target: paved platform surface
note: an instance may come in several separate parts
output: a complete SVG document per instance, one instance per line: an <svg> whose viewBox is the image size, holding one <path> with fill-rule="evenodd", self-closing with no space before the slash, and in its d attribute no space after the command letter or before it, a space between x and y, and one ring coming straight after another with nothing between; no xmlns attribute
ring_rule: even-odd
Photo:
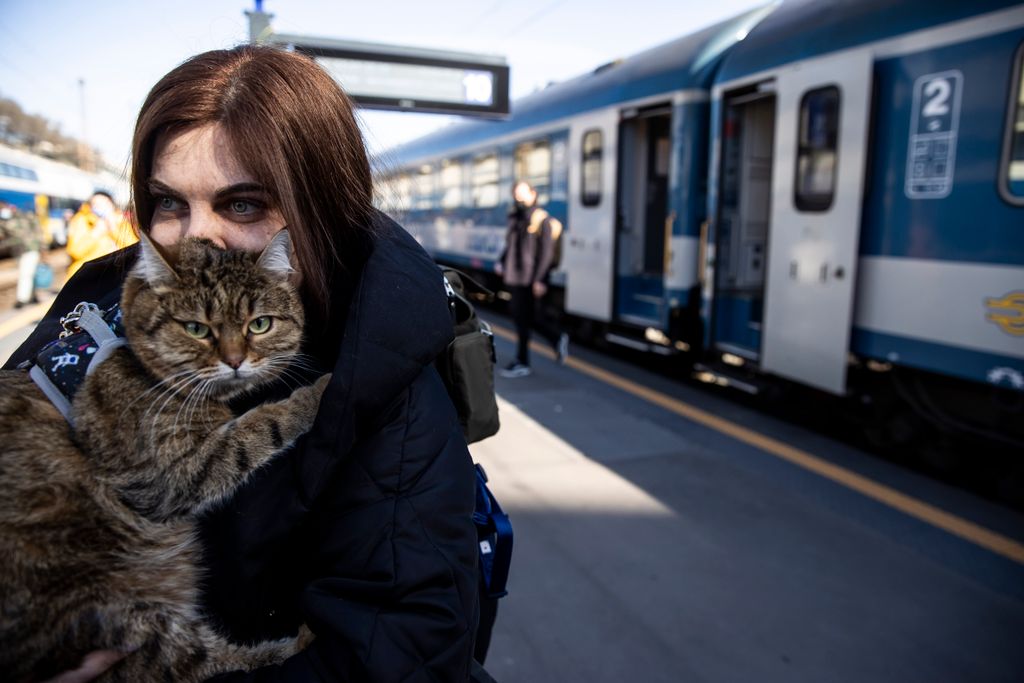
<svg viewBox="0 0 1024 683"><path fill-rule="evenodd" d="M586 374L535 355L533 377L498 381L502 426L499 435L471 447L516 528L509 596L502 603L486 668L501 682L592 681L680 682L849 681L1024 681L1024 563L1012 557L1024 535L1022 516L811 433L753 412L724 399L577 348L575 358L743 427L785 442L857 477L865 478L1009 541L1009 555L995 552L705 425L699 424ZM500 361L507 362L513 350L509 340L499 339Z"/></svg>
<svg viewBox="0 0 1024 683"><path fill-rule="evenodd" d="M51 266L54 272L54 280L51 287L35 292L40 303L19 309L14 308L17 277L17 259L12 258L0 260L0 364L4 363L8 358L27 337L38 321L42 318L63 282L65 273L70 260L63 250L45 251L42 260Z"/></svg>

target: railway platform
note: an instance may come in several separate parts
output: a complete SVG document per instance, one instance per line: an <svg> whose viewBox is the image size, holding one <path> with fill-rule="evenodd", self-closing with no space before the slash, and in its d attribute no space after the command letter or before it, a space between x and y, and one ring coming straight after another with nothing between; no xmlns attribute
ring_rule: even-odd
<svg viewBox="0 0 1024 683"><path fill-rule="evenodd" d="M534 375L517 379L496 378L503 426L496 436L470 447L516 529L508 596L502 599L486 668L502 683L624 681L793 682L1019 681L1024 670L1024 515L736 403L720 392L709 392L576 345L566 365L557 366L549 349L534 345ZM46 305L0 314L0 352L4 360L47 309ZM488 313L495 325L500 363L512 357L514 340L508 322Z"/></svg>
<svg viewBox="0 0 1024 683"><path fill-rule="evenodd" d="M45 251L42 256L42 261L50 265L54 272L54 281L49 289L35 292L40 303L20 309L14 309L17 276L17 259L0 259L0 362L4 362L28 336L35 324L42 318L63 282L65 273L70 260L66 253L61 249L53 251Z"/></svg>
<svg viewBox="0 0 1024 683"><path fill-rule="evenodd" d="M536 345L532 377L496 380L503 426L497 436L470 447L516 529L508 598L502 599L487 667L499 681L736 681L1014 681L1024 673L1024 544L1024 518L1016 513L707 392L575 346L566 367L555 366L549 350ZM514 354L510 325L497 322L499 362Z"/></svg>

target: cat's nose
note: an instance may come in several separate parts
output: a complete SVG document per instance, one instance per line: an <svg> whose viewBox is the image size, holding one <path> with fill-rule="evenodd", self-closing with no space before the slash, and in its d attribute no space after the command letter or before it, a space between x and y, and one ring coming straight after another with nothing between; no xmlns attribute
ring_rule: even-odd
<svg viewBox="0 0 1024 683"><path fill-rule="evenodd" d="M236 371L244 361L244 355L240 354L236 355L232 355L222 358L223 362Z"/></svg>

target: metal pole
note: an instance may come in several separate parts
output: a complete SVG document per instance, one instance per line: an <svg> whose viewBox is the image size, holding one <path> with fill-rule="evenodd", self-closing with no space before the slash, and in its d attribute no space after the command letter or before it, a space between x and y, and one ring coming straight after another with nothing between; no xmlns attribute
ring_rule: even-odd
<svg viewBox="0 0 1024 683"><path fill-rule="evenodd" d="M252 11L245 11L245 15L249 18L249 25L250 43L256 44L266 42L273 32L270 22L274 15L270 13L263 12L263 4L262 0L255 0L255 9Z"/></svg>
<svg viewBox="0 0 1024 683"><path fill-rule="evenodd" d="M86 112L85 81L83 77L78 79L80 99L81 132L78 147L78 166L86 170L90 170L91 162L91 154L88 153L88 137Z"/></svg>

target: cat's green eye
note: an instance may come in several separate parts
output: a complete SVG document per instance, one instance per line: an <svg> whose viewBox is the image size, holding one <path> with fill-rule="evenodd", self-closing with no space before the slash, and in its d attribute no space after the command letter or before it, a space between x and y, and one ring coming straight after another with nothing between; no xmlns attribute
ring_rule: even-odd
<svg viewBox="0 0 1024 683"><path fill-rule="evenodd" d="M189 321L184 323L184 327L187 333L194 338L199 339L204 339L210 335L210 328L205 324L194 321Z"/></svg>
<svg viewBox="0 0 1024 683"><path fill-rule="evenodd" d="M261 316L251 321L248 327L249 331L254 334L262 334L266 332L270 329L272 322L272 318L269 316Z"/></svg>

